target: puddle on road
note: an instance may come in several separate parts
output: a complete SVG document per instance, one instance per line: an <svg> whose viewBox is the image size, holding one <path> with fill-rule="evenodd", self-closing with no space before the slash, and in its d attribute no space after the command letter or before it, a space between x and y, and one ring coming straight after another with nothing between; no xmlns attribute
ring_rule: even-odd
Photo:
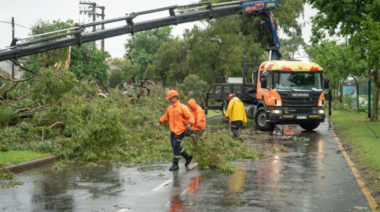
<svg viewBox="0 0 380 212"><path fill-rule="evenodd" d="M176 189L171 190L173 191L172 196L168 205L168 211L172 212L181 211L189 207L190 206L194 206L196 201L196 193L199 187L200 183L202 179L201 176L196 176L192 178L191 178L189 182L188 181L188 186L180 192L176 192ZM177 188L181 187L181 184L177 183L174 182L173 187ZM174 178L175 182L178 179Z"/></svg>
<svg viewBox="0 0 380 212"><path fill-rule="evenodd" d="M168 168L166 166L160 165L151 165L147 166L142 166L138 168L138 171L144 172L149 171L164 171Z"/></svg>

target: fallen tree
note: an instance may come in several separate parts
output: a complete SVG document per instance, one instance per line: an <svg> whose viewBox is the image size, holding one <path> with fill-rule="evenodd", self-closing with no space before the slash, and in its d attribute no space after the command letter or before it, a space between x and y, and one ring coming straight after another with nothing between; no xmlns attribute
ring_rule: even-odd
<svg viewBox="0 0 380 212"><path fill-rule="evenodd" d="M25 84L12 91L16 93L12 98L13 100L4 99L0 107L0 144L10 150L30 150L38 152L47 152L63 159L91 161L126 161L140 163L147 163L171 158L173 153L170 145L167 126L155 131L154 126L158 119L163 115L168 104L165 89L151 81L141 81L126 90L110 89L99 95L99 86L89 81L77 82L70 72L45 69L40 71L33 84ZM246 149L244 145L218 132L206 132L203 138L208 148L195 147L189 137L184 140L185 144L191 149L200 163L200 167L206 169L212 168L219 171L230 172L235 169L226 161L242 158L255 158L254 152ZM205 157L207 149L213 150L210 156Z"/></svg>

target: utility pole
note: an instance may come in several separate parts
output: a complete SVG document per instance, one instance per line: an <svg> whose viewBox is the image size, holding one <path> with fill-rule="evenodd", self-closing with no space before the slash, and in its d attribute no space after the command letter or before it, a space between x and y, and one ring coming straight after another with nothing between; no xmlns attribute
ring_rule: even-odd
<svg viewBox="0 0 380 212"><path fill-rule="evenodd" d="M12 42L14 40L15 36L15 30L14 17L12 17L12 22L11 20L12 24ZM12 63L12 79L16 78L15 77L14 68L14 63Z"/></svg>
<svg viewBox="0 0 380 212"><path fill-rule="evenodd" d="M97 8L101 9L102 11L102 13L100 14L96 14L99 15L102 19L103 21L105 18L105 12L104 14L105 7L103 6L98 6ZM104 40L104 39L102 39L101 42L101 47L104 52L105 45ZM104 22L102 25L102 30L106 29L104 27Z"/></svg>
<svg viewBox="0 0 380 212"><path fill-rule="evenodd" d="M88 12L90 17L91 14L92 16L93 22L97 21L96 20L96 3L94 2L81 2L79 3L85 5L89 5L89 6L92 10L93 11L86 10L82 11L86 14ZM93 32L97 31L96 30L96 26L94 24L93 28Z"/></svg>
<svg viewBox="0 0 380 212"><path fill-rule="evenodd" d="M96 17L101 17L103 21L105 18L105 7L103 6L96 6L98 5L94 2L80 2L80 4L86 5L90 5L89 6L91 10L80 10L80 14L84 13L85 14L89 13L87 14L90 16L92 15L93 22L97 21L96 20ZM101 47L103 51L105 47L105 42L103 38L101 41ZM103 11L99 14L100 13L96 13L96 8L100 9ZM97 31L96 30L96 26L93 26L93 32ZM102 30L105 30L104 23L102 25Z"/></svg>

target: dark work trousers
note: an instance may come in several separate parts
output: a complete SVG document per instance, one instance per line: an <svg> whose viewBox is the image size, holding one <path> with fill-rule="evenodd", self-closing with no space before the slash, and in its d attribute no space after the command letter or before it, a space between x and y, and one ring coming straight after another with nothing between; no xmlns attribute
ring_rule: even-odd
<svg viewBox="0 0 380 212"><path fill-rule="evenodd" d="M178 163L180 156L182 156L186 159L189 156L187 152L181 146L182 139L184 138L185 134L186 133L179 134L181 135L176 135L175 133L171 132L171 143L173 150L173 163L179 164Z"/></svg>
<svg viewBox="0 0 380 212"><path fill-rule="evenodd" d="M241 136L238 131L239 129L240 128L241 128L243 124L242 121L232 121L230 124L230 129L232 132L234 136L235 137L239 139L241 139Z"/></svg>

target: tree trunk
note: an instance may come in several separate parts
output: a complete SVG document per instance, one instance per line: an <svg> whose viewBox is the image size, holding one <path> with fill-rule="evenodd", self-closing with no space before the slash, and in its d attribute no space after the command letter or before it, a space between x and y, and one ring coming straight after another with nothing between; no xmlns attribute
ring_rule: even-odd
<svg viewBox="0 0 380 212"><path fill-rule="evenodd" d="M212 66L211 64L211 69L214 82L215 83L217 83L216 72L216 66L218 59L218 58L220 54L220 47L219 49L216 53L214 57L214 60Z"/></svg>
<svg viewBox="0 0 380 212"><path fill-rule="evenodd" d="M379 84L375 84L373 93L372 97L372 101L371 116L370 120L373 122L377 122L378 120L378 105L379 97L378 99L379 95L379 86L380 86Z"/></svg>
<svg viewBox="0 0 380 212"><path fill-rule="evenodd" d="M339 102L342 103L343 103L343 84L338 83L340 84L338 84L339 90L340 93L339 94Z"/></svg>
<svg viewBox="0 0 380 212"><path fill-rule="evenodd" d="M333 99L336 100L338 100L339 87L339 83L336 83L335 86Z"/></svg>
<svg viewBox="0 0 380 212"><path fill-rule="evenodd" d="M357 100L356 104L357 106L357 110L358 114L360 112L360 108L359 95L359 85L357 80L354 76L353 78L355 82L356 88L356 102Z"/></svg>
<svg viewBox="0 0 380 212"><path fill-rule="evenodd" d="M375 66L375 70L373 74L373 78L374 88L372 95L372 101L371 116L370 121L373 122L377 122L378 120L378 109L379 93L380 83L378 70L377 66Z"/></svg>

